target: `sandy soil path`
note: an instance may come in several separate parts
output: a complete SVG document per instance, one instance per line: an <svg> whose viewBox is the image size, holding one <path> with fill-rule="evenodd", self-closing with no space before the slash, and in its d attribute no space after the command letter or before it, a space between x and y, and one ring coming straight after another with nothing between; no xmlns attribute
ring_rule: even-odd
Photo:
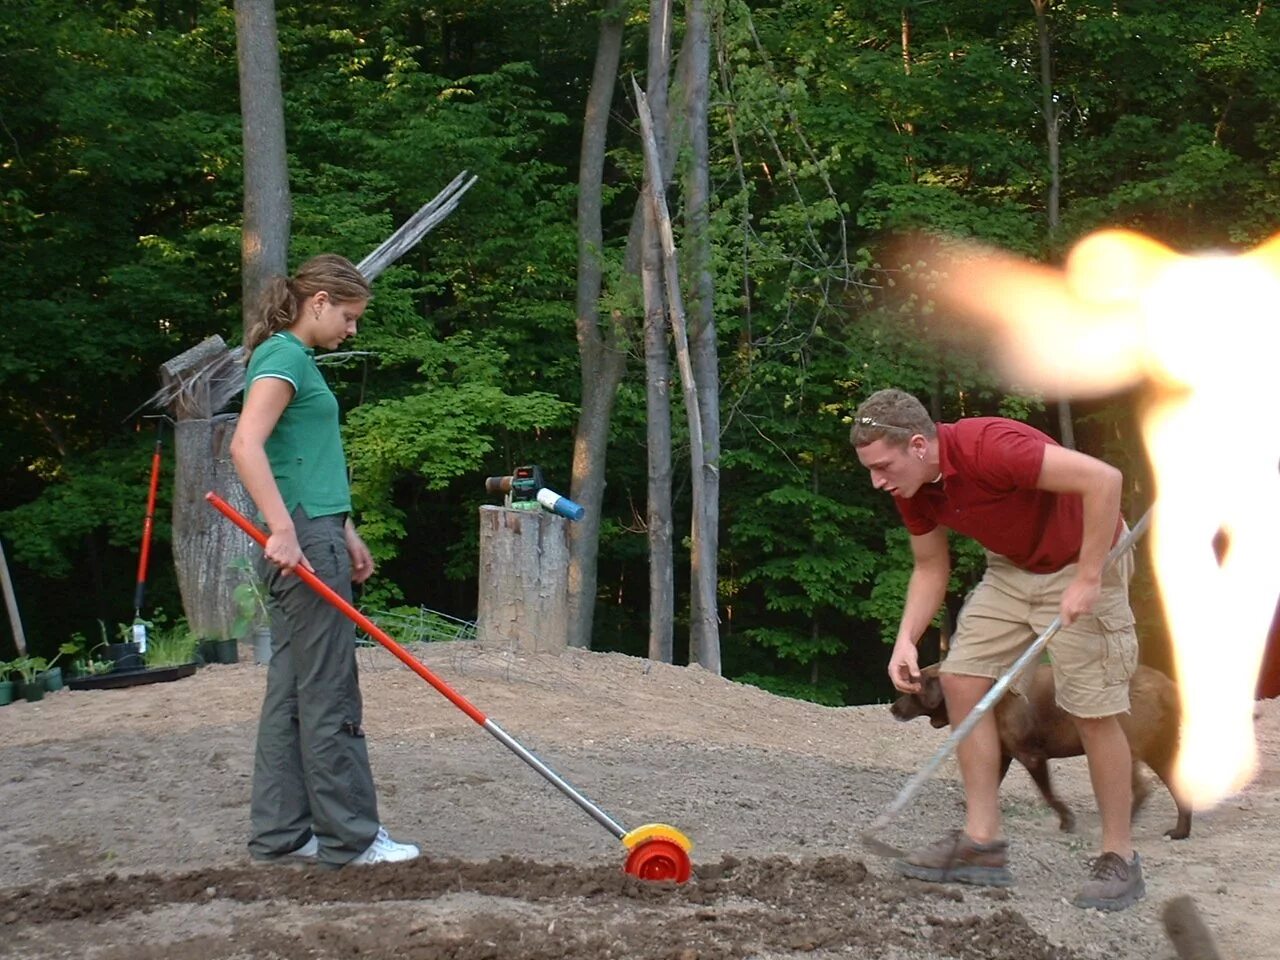
<svg viewBox="0 0 1280 960"><path fill-rule="evenodd" d="M622 848L612 837L381 649L360 652L368 731L384 821L395 835L421 842L428 854L410 865L334 872L250 866L244 849L253 735L266 668L246 663L208 667L187 680L114 691L60 693L0 710L0 955L22 958L233 960L240 958L729 958L1172 958L1160 913L1171 897L1190 893L1228 958L1251 960L1276 957L1280 926L1280 700L1258 704L1256 728L1264 762L1258 778L1239 796L1197 817L1187 842L1162 839L1175 818L1173 803L1158 782L1134 829L1148 874L1148 899L1121 915L1103 915L1069 905L1096 842L1098 827L1083 759L1054 765L1058 791L1079 816L1079 834L1062 834L1023 771L1011 772L1003 797L1017 886L1009 893L906 882L863 850L858 837L943 738L923 723L897 724L884 707L828 708L783 699L692 670L605 653L526 657L476 644L446 644L422 651L424 660L625 827L662 820L693 838L696 878L682 887L641 884L621 874ZM885 835L907 846L957 824L962 797L954 768L947 764Z"/></svg>

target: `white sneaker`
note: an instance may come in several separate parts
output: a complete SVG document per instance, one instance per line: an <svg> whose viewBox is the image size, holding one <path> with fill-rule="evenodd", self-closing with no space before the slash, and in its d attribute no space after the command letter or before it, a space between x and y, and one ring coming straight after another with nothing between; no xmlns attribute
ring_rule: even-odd
<svg viewBox="0 0 1280 960"><path fill-rule="evenodd" d="M257 865L270 864L284 864L297 866L318 863L319 844L317 839L313 833L310 838L300 847L287 853L264 856L252 854L252 862Z"/></svg>
<svg viewBox="0 0 1280 960"><path fill-rule="evenodd" d="M410 861L420 856L420 848L413 844L396 842L391 839L385 829L380 826L374 840L366 850L348 863L355 865L368 865Z"/></svg>

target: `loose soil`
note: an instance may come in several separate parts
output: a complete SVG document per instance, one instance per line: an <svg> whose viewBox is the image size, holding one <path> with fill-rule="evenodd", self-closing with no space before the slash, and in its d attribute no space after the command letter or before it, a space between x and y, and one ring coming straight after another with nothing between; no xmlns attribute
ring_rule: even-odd
<svg viewBox="0 0 1280 960"><path fill-rule="evenodd" d="M1189 893L1227 958L1274 958L1280 928L1280 700L1257 704L1260 774L1240 795L1196 817L1189 841L1164 840L1175 819L1173 803L1157 781L1134 827L1147 872L1148 899L1120 915L1078 910L1069 904L1097 844L1098 826L1082 758L1054 764L1055 785L1079 818L1078 834L1063 834L1022 770L1011 771L1002 796L1017 886L1004 892L905 881L862 847L860 836L944 738L922 721L899 725L883 706L827 708L780 698L691 669L580 651L530 657L475 642L421 649L422 659L623 826L670 822L694 839L695 877L683 886L642 883L623 874L621 844L380 648L360 651L366 719L383 820L394 836L420 842L426 854L413 863L343 871L251 865L244 847L255 722L266 670L250 663L210 667L175 683L106 691L69 691L0 710L0 956L100 960L290 960L340 958L767 960L834 957L1011 960L1175 957L1160 918L1170 899ZM883 835L888 842L911 846L961 822L962 791L949 761Z"/></svg>

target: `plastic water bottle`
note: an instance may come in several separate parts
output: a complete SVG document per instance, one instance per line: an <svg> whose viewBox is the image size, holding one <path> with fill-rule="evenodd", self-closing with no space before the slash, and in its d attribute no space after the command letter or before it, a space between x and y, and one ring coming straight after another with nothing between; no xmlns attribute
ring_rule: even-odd
<svg viewBox="0 0 1280 960"><path fill-rule="evenodd" d="M571 521L577 521L581 519L585 512L583 507L575 502L554 492L546 487L539 489L536 496L538 503L546 509Z"/></svg>

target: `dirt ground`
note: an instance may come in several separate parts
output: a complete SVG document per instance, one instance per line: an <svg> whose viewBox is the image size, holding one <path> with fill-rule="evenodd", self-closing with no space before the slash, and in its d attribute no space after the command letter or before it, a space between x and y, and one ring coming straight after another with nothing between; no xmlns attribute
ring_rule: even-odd
<svg viewBox="0 0 1280 960"><path fill-rule="evenodd" d="M1078 910L1069 904L1098 838L1083 759L1060 761L1052 768L1059 791L1080 817L1079 834L1063 834L1020 768L1011 773L1003 794L1016 886L1005 893L900 880L858 838L944 738L923 721L899 725L882 705L834 709L788 700L689 669L582 651L529 657L471 642L423 650L424 661L627 829L657 820L677 826L694 840L695 877L683 886L641 883L622 874L622 844L380 648L360 652L366 719L383 820L395 836L420 842L426 855L413 863L337 872L250 864L244 846L254 730L266 668L248 663L204 668L191 679L113 691L67 691L0 710L0 957L107 960L300 960L304 958L649 958L669 960L832 958L1173 958L1160 917L1170 898L1190 893L1227 958L1275 958L1280 920L1280 700L1257 705L1261 773L1240 796L1196 817L1189 841L1162 839L1175 820L1173 803L1158 782L1134 829L1147 869L1148 898L1117 916ZM883 835L900 846L924 840L960 822L962 794L949 762Z"/></svg>

